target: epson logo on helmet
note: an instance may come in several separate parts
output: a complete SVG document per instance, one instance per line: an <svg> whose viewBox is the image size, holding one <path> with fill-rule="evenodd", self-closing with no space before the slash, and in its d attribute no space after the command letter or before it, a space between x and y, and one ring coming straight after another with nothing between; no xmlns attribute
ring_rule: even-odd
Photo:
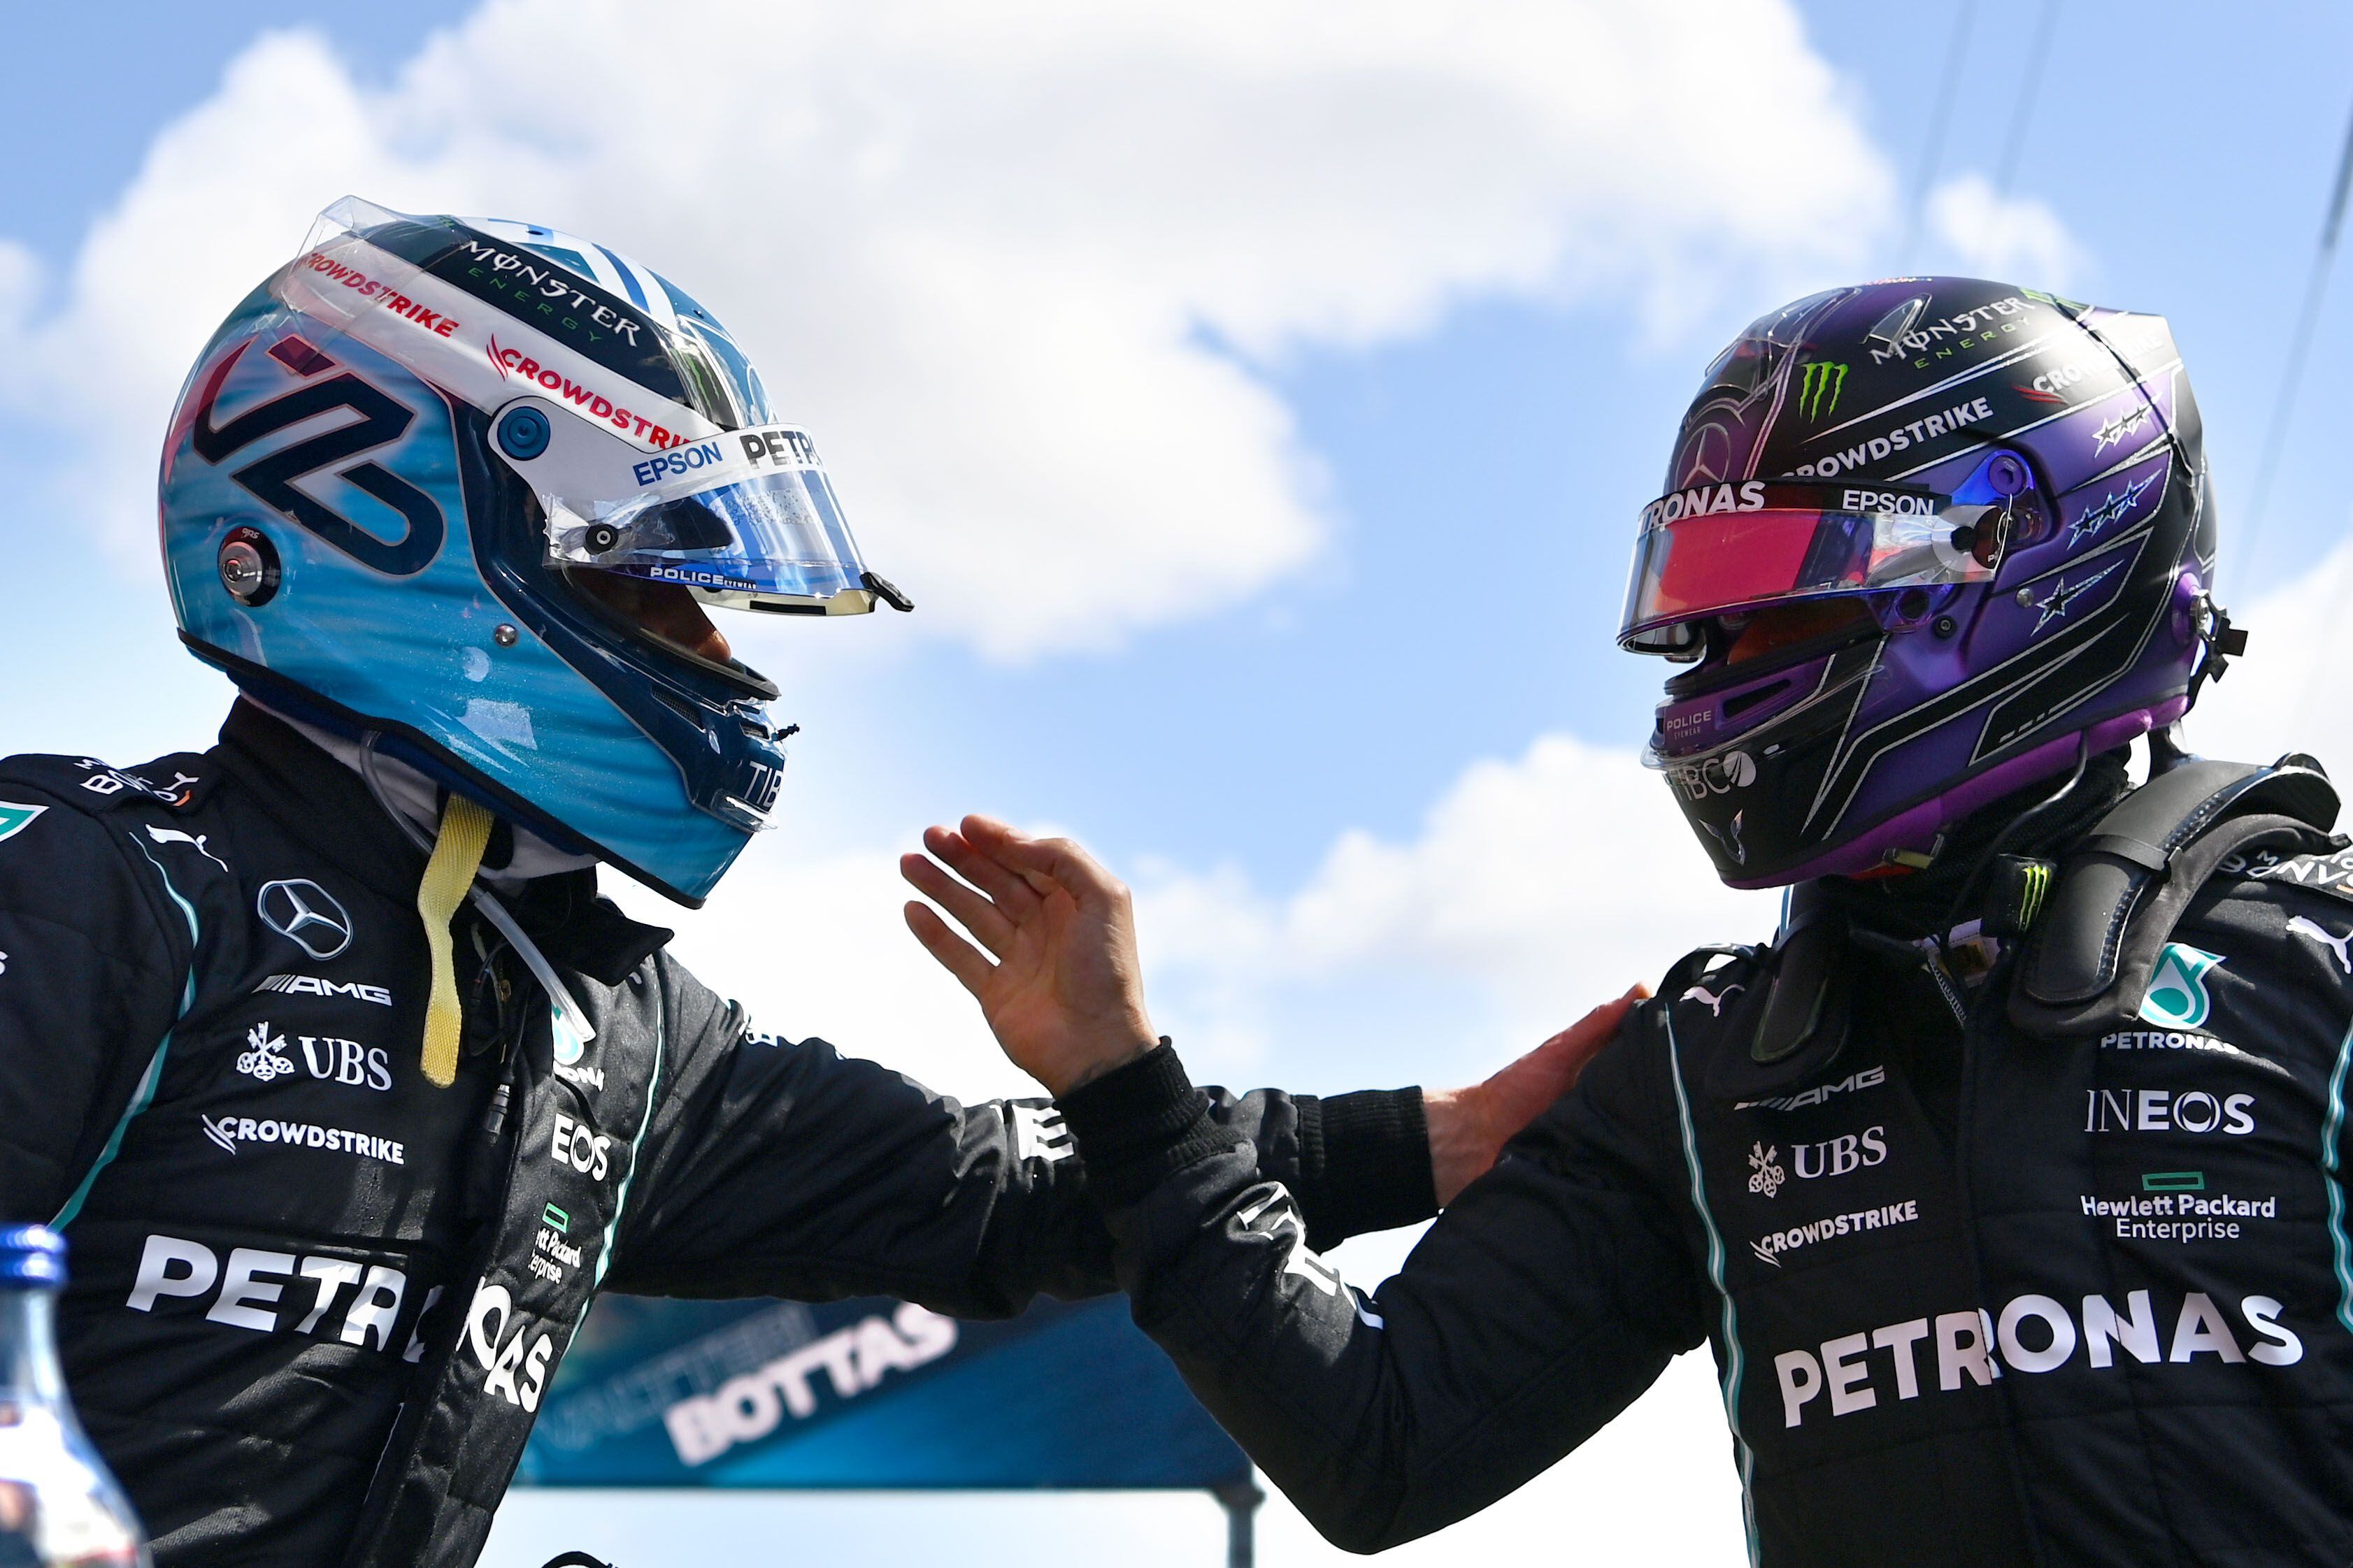
<svg viewBox="0 0 2353 1568"><path fill-rule="evenodd" d="M1863 490L1849 489L1841 492L1841 511L1885 515L1934 516L1939 511L1936 499L1930 496L1905 494L1890 491Z"/></svg>
<svg viewBox="0 0 2353 1568"><path fill-rule="evenodd" d="M714 439L677 447L633 466L632 475L640 489L652 485L669 477L681 475L722 462L723 458L720 444Z"/></svg>

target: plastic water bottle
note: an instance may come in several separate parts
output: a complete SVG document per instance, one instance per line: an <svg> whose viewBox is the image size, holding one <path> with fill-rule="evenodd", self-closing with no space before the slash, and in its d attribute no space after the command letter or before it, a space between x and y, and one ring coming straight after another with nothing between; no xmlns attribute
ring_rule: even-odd
<svg viewBox="0 0 2353 1568"><path fill-rule="evenodd" d="M75 1417L66 1391L55 1339L55 1304L65 1278L65 1240L42 1226L0 1226L0 1568L151 1568L143 1533L130 1505Z"/></svg>

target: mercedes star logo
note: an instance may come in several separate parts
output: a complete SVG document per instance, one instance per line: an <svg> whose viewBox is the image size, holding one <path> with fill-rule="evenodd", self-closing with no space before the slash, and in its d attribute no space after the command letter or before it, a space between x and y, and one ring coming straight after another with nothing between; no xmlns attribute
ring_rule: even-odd
<svg viewBox="0 0 2353 1568"><path fill-rule="evenodd" d="M353 932L352 920L338 900L312 880L299 879L270 881L261 888L257 900L257 913L269 928L293 942L313 959L322 961L337 957L350 943Z"/></svg>

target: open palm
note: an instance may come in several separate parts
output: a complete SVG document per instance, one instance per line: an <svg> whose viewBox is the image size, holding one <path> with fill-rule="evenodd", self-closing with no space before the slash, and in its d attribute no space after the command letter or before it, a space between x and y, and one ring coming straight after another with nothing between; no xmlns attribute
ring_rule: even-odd
<svg viewBox="0 0 2353 1568"><path fill-rule="evenodd" d="M1145 1009L1131 898L1126 888L1071 841L1029 837L991 818L965 816L959 830L934 827L923 836L928 855L908 854L900 862L904 878L954 918L979 945L962 937L927 904L911 900L904 909L911 931L977 999L987 1021L1008 1057L1057 1096L1151 1049L1158 1039Z"/></svg>

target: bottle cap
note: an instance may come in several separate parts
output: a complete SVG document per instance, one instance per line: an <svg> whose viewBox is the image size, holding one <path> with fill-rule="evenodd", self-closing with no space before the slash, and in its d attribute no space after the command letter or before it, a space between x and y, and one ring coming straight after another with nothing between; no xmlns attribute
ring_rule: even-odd
<svg viewBox="0 0 2353 1568"><path fill-rule="evenodd" d="M15 1287L60 1287L66 1280L66 1239L46 1226L36 1225L0 1226L0 1289Z"/></svg>

